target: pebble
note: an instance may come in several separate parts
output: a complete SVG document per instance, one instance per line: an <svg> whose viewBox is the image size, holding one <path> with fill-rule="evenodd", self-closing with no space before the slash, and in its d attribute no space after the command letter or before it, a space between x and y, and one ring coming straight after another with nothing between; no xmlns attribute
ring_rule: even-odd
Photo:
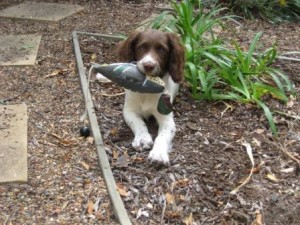
<svg viewBox="0 0 300 225"><path fill-rule="evenodd" d="M278 195L276 194L272 194L270 199L271 199L272 204L273 203L277 203L279 200Z"/></svg>

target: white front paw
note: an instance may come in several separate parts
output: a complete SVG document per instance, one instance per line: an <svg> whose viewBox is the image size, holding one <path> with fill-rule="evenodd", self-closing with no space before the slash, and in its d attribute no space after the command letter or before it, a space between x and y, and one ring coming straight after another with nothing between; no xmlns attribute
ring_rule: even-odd
<svg viewBox="0 0 300 225"><path fill-rule="evenodd" d="M140 135L136 135L132 143L133 148L140 151L148 149L151 149L153 145L153 141L151 135L148 133L147 133Z"/></svg>
<svg viewBox="0 0 300 225"><path fill-rule="evenodd" d="M148 156L149 161L153 163L156 163L168 165L170 164L169 158L168 149L158 148L153 148L150 152Z"/></svg>

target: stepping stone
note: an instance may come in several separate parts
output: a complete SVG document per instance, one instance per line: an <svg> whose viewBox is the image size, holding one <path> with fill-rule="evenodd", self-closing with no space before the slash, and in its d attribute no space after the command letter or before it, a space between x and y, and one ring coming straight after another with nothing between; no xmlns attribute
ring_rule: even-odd
<svg viewBox="0 0 300 225"><path fill-rule="evenodd" d="M20 104L18 105L0 105L0 183L21 182L27 182L27 106L24 104Z"/></svg>
<svg viewBox="0 0 300 225"><path fill-rule="evenodd" d="M84 8L78 5L61 4L51 3L42 3L30 2L26 2L18 5L7 8L0 11L0 17L11 18L30 19L34 20L51 21L58 21L64 18L84 9Z"/></svg>
<svg viewBox="0 0 300 225"><path fill-rule="evenodd" d="M0 36L0 65L4 66L9 65L34 65L36 60L39 45L41 40L41 36L39 35L7 35L5 36Z"/></svg>

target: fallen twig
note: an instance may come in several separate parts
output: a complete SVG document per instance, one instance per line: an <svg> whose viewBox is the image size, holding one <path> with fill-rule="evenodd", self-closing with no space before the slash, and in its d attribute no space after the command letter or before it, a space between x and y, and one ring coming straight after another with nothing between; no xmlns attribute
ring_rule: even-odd
<svg viewBox="0 0 300 225"><path fill-rule="evenodd" d="M164 200L163 205L164 203L162 211L160 224L163 225L164 223L164 218L166 207L167 203L166 205L166 200Z"/></svg>
<svg viewBox="0 0 300 225"><path fill-rule="evenodd" d="M61 75L66 72L68 72L68 69L60 69L62 70L57 70L53 72L52 73L45 76L43 77L46 78L51 78L56 76Z"/></svg>
<svg viewBox="0 0 300 225"><path fill-rule="evenodd" d="M300 165L300 161L295 157L284 147L280 144L278 144L277 147L285 154L290 158L295 161L298 165L299 167Z"/></svg>
<svg viewBox="0 0 300 225"><path fill-rule="evenodd" d="M300 116L292 115L289 114L281 111L274 110L275 113L282 115L287 117L292 118L296 120L300 120Z"/></svg>
<svg viewBox="0 0 300 225"><path fill-rule="evenodd" d="M125 94L125 92L122 92L114 94L100 93L101 96L112 97L123 95Z"/></svg>
<svg viewBox="0 0 300 225"><path fill-rule="evenodd" d="M255 166L254 161L252 151L251 145L248 143L242 143L242 145L246 147L246 150L252 164L252 167L249 175L245 181L242 181L244 182L229 193L232 194L236 194L240 189L242 187L248 183L253 173L254 169L254 164Z"/></svg>
<svg viewBox="0 0 300 225"><path fill-rule="evenodd" d="M291 52L282 53L281 55L276 57L278 59L288 60L293 61L300 62L300 57L299 59L297 58L282 56L284 55L299 54L300 54L300 52L293 51Z"/></svg>
<svg viewBox="0 0 300 225"><path fill-rule="evenodd" d="M276 59L286 60L298 62L300 62L300 59L288 57L280 56L279 56L275 58L278 58Z"/></svg>

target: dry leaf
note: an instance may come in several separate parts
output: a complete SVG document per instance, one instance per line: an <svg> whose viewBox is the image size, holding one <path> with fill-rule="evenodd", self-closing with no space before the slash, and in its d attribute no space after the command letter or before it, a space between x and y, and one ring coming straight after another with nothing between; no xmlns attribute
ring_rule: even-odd
<svg viewBox="0 0 300 225"><path fill-rule="evenodd" d="M264 164L264 161L261 162L261 163L252 169L252 171L254 174L258 174L260 172L261 168ZM248 172L251 172L249 169Z"/></svg>
<svg viewBox="0 0 300 225"><path fill-rule="evenodd" d="M191 130L198 131L199 130L199 126L198 128L197 123L191 122L187 122L186 124Z"/></svg>
<svg viewBox="0 0 300 225"><path fill-rule="evenodd" d="M274 174L268 173L267 176L268 179L274 182L279 182L279 181L275 176Z"/></svg>
<svg viewBox="0 0 300 225"><path fill-rule="evenodd" d="M94 138L91 136L90 136L86 138L86 140L88 143L93 144L94 142Z"/></svg>
<svg viewBox="0 0 300 225"><path fill-rule="evenodd" d="M222 163L217 164L214 168L215 169L219 169L222 165Z"/></svg>
<svg viewBox="0 0 300 225"><path fill-rule="evenodd" d="M265 130L263 129L257 129L254 131L258 134L260 134L264 133Z"/></svg>
<svg viewBox="0 0 300 225"><path fill-rule="evenodd" d="M110 134L115 137L116 136L118 135L118 129L117 128L113 128L110 130Z"/></svg>
<svg viewBox="0 0 300 225"><path fill-rule="evenodd" d="M290 98L288 102L286 104L287 108L292 108L294 105L295 99L294 98Z"/></svg>
<svg viewBox="0 0 300 225"><path fill-rule="evenodd" d="M147 211L143 210L143 208L142 208L140 209L139 209L137 214L136 219L138 219L142 216L149 218L147 217L149 217L149 213Z"/></svg>
<svg viewBox="0 0 300 225"><path fill-rule="evenodd" d="M60 70L56 70L50 74L46 75L44 78L54 77L55 76L63 74L63 73L68 71L68 69L62 69Z"/></svg>
<svg viewBox="0 0 300 225"><path fill-rule="evenodd" d="M260 171L260 166L256 166L258 167L253 168L252 172L255 174L258 174Z"/></svg>
<svg viewBox="0 0 300 225"><path fill-rule="evenodd" d="M219 196L222 196L224 194L224 190L220 189L214 189L214 193Z"/></svg>
<svg viewBox="0 0 300 225"><path fill-rule="evenodd" d="M185 225L192 225L193 221L193 216L191 212L189 215L189 216L182 221Z"/></svg>
<svg viewBox="0 0 300 225"><path fill-rule="evenodd" d="M258 147L262 146L261 145L261 141L260 141L255 138L253 138L252 142Z"/></svg>
<svg viewBox="0 0 300 225"><path fill-rule="evenodd" d="M246 176L245 176L241 178L238 182L238 184L242 184L246 182L247 182L248 176L250 175ZM250 172L252 171L250 170L249 170Z"/></svg>
<svg viewBox="0 0 300 225"><path fill-rule="evenodd" d="M228 225L227 221L223 218L221 221L221 225Z"/></svg>
<svg viewBox="0 0 300 225"><path fill-rule="evenodd" d="M99 220L106 220L107 219L106 216L103 215L102 211L98 211L95 213L95 217Z"/></svg>
<svg viewBox="0 0 300 225"><path fill-rule="evenodd" d="M181 211L167 211L166 214L166 216L170 219L180 218L181 217L180 212Z"/></svg>
<svg viewBox="0 0 300 225"><path fill-rule="evenodd" d="M145 162L145 158L136 156L135 156L131 159L136 163L141 163Z"/></svg>
<svg viewBox="0 0 300 225"><path fill-rule="evenodd" d="M175 196L169 193L166 193L165 198L166 198L166 202L169 204L174 204L174 200L175 198L173 197Z"/></svg>
<svg viewBox="0 0 300 225"><path fill-rule="evenodd" d="M179 195L178 198L178 200L182 201L186 201L186 197L183 195Z"/></svg>
<svg viewBox="0 0 300 225"><path fill-rule="evenodd" d="M94 211L97 212L98 212L99 208L99 205L102 198L98 197L95 202L94 205ZM103 207L102 206L102 208L103 208Z"/></svg>
<svg viewBox="0 0 300 225"><path fill-rule="evenodd" d="M126 191L124 186L120 184L117 184L117 190L121 196L126 197L128 197L130 194L131 193Z"/></svg>
<svg viewBox="0 0 300 225"><path fill-rule="evenodd" d="M289 173L294 172L295 169L292 167L290 168L288 168L280 170L280 172L285 173Z"/></svg>
<svg viewBox="0 0 300 225"><path fill-rule="evenodd" d="M52 136L58 139L62 139L63 138L58 135L54 133L51 133Z"/></svg>
<svg viewBox="0 0 300 225"><path fill-rule="evenodd" d="M146 206L148 207L146 208L153 209L153 205L150 203L149 202Z"/></svg>
<svg viewBox="0 0 300 225"><path fill-rule="evenodd" d="M94 205L92 201L90 200L88 201L87 210L88 214L91 214L89 215L93 214Z"/></svg>
<svg viewBox="0 0 300 225"><path fill-rule="evenodd" d="M176 185L182 188L187 187L189 184L189 179L185 178L183 179L182 179L176 182Z"/></svg>
<svg viewBox="0 0 300 225"><path fill-rule="evenodd" d="M260 214L259 210L256 211L256 216L255 221L252 221L254 222L250 225L263 225L263 217L261 213Z"/></svg>
<svg viewBox="0 0 300 225"><path fill-rule="evenodd" d="M233 112L234 107L231 105L224 102L223 102L226 106L226 107L221 113L221 117L223 117L225 113L225 111L226 113L229 108L231 112L232 110Z"/></svg>
<svg viewBox="0 0 300 225"><path fill-rule="evenodd" d="M204 136L205 141L203 142L205 145L209 145L210 144L209 140L205 137Z"/></svg>
<svg viewBox="0 0 300 225"><path fill-rule="evenodd" d="M76 145L77 143L77 141L75 140L62 139L58 140L61 141L59 142L65 146Z"/></svg>
<svg viewBox="0 0 300 225"><path fill-rule="evenodd" d="M238 194L237 197L238 202L239 201L242 206L245 206L247 204L245 200L242 196Z"/></svg>
<svg viewBox="0 0 300 225"><path fill-rule="evenodd" d="M97 57L96 53L93 53L91 56L91 61L95 61L95 60Z"/></svg>
<svg viewBox="0 0 300 225"><path fill-rule="evenodd" d="M119 150L113 149L112 154L113 152L113 159L116 160L118 159L118 154L119 156L118 151Z"/></svg>
<svg viewBox="0 0 300 225"><path fill-rule="evenodd" d="M77 143L77 141L76 140L66 139L65 139L58 135L54 133L51 133L51 135L59 140L59 143L67 147L71 145L76 145Z"/></svg>
<svg viewBox="0 0 300 225"><path fill-rule="evenodd" d="M82 161L80 161L80 164L87 170L91 169L90 168L90 166L86 163Z"/></svg>
<svg viewBox="0 0 300 225"><path fill-rule="evenodd" d="M69 152L68 152L64 154L62 158L64 161L69 161L71 159L71 155L73 155Z"/></svg>
<svg viewBox="0 0 300 225"><path fill-rule="evenodd" d="M61 213L61 209L58 208L54 210L55 215L56 214L60 214Z"/></svg>
<svg viewBox="0 0 300 225"><path fill-rule="evenodd" d="M61 210L62 211L68 206L69 202L67 200L66 203L65 201L62 207Z"/></svg>

